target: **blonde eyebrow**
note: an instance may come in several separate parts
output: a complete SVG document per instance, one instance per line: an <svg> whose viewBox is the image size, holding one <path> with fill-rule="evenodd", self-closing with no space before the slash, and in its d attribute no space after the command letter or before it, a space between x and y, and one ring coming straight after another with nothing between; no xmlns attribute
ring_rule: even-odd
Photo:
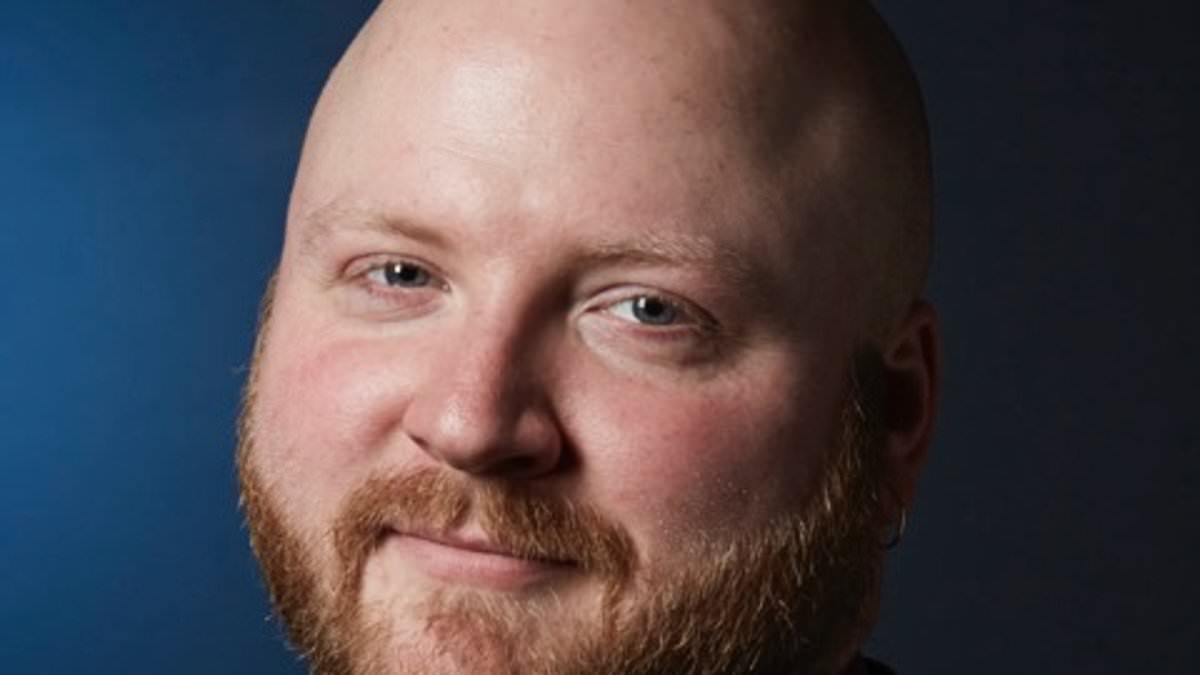
<svg viewBox="0 0 1200 675"><path fill-rule="evenodd" d="M335 200L303 215L300 222L300 250L307 256L311 256L321 248L323 242L330 238L339 230L375 232L389 236L398 236L440 248L453 248L450 240L438 230L407 219L386 215L376 210L354 205L347 205Z"/></svg>
<svg viewBox="0 0 1200 675"><path fill-rule="evenodd" d="M734 283L767 295L777 292L763 268L741 252L722 246L709 236L665 232L648 229L633 237L589 243L567 255L574 264L590 267L613 265L683 267L704 267ZM450 251L457 248L452 239L440 230L406 218L385 214L375 209L336 199L301 216L300 227L300 249L304 257L313 257L325 241L341 230L376 232L387 236L400 237Z"/></svg>
<svg viewBox="0 0 1200 675"><path fill-rule="evenodd" d="M722 246L714 239L701 235L670 234L650 231L631 239L598 243L574 260L579 263L597 267L618 266L682 268L690 272L698 269L710 276L712 281L729 293L734 293L740 301L770 307L787 293L769 264L761 263L757 264L749 254L735 248Z"/></svg>
<svg viewBox="0 0 1200 675"><path fill-rule="evenodd" d="M752 275L753 266L741 255L730 249L721 247L709 237L697 235L665 234L660 232L651 232L633 239L618 241L603 242L591 248L582 255L582 262L589 264L629 264L638 265L693 266L701 265L710 267L716 272L729 275L739 280L748 281Z"/></svg>

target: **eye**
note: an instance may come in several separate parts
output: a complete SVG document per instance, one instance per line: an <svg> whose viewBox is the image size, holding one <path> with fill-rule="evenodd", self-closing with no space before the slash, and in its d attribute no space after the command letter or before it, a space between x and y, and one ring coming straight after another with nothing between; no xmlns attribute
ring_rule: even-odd
<svg viewBox="0 0 1200 675"><path fill-rule="evenodd" d="M609 306L609 310L617 316L625 320L652 326L668 326L677 324L681 318L685 316L683 311L676 303L659 296L647 294L642 294L616 302Z"/></svg>
<svg viewBox="0 0 1200 675"><path fill-rule="evenodd" d="M449 291L449 286L432 266L401 257L381 255L356 261L344 272L347 282L343 296L350 312L362 316L389 320L420 317L435 311Z"/></svg>
<svg viewBox="0 0 1200 675"><path fill-rule="evenodd" d="M370 270L366 273L366 277L373 282L390 287L409 288L422 288L430 285L432 278L429 272L421 266L405 261L389 261Z"/></svg>

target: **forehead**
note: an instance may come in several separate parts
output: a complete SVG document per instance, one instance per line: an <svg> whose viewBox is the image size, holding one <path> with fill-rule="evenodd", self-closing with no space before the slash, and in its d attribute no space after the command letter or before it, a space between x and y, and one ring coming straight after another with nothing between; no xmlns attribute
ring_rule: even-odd
<svg viewBox="0 0 1200 675"><path fill-rule="evenodd" d="M624 159L624 171L671 164L679 171L693 167L703 157L729 156L747 149L746 132L754 125L738 124L732 93L703 80L701 60L675 50L670 39L625 49L627 41L602 32L531 26L509 16L495 18L496 26L485 25L493 11L444 19L436 11L429 15L387 15L374 19L337 70L314 117L307 154L315 160L350 159L361 165L402 158L408 151L434 148L521 170L577 170ZM712 172L692 171L693 178Z"/></svg>
<svg viewBox="0 0 1200 675"><path fill-rule="evenodd" d="M796 199L797 167L782 168L776 119L766 119L762 80L755 84L738 52L739 26L714 13L680 11L673 3L646 3L654 9L633 18L627 13L600 11L623 3L574 3L551 18L516 3L483 3L473 12L450 12L459 3L417 3L417 9L386 2L338 67L315 113L294 192L290 228L311 222L310 214L348 206L432 222L468 224L481 236L489 225L519 223L567 237L601 228L666 240L693 240L743 253L754 264L777 270L790 267L805 250L820 254L803 267L819 275L834 242L823 222L823 205L816 194ZM818 175L836 151L836 134L819 133L805 148L801 171ZM798 118L783 126L801 127Z"/></svg>
<svg viewBox="0 0 1200 675"><path fill-rule="evenodd" d="M414 141L521 168L552 167L555 172L623 163L622 170L683 177L706 193L705 179L725 181L731 170L762 167L753 184L766 186L783 158L792 158L797 135L804 139L803 164L816 173L837 157L837 135L821 114L830 110L831 89L821 68L812 68L797 80L794 48L765 46L790 41L752 3L729 10L726 3L663 0L569 3L522 0L503 3L462 1L454 2L385 2L356 41L333 76L315 116L308 154L320 160L328 140L365 161L386 156L395 157Z"/></svg>

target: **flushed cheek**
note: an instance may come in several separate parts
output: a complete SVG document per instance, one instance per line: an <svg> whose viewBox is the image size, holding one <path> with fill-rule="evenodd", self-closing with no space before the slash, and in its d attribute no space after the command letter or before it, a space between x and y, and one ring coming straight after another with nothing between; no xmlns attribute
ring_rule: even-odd
<svg viewBox="0 0 1200 675"><path fill-rule="evenodd" d="M587 467L589 490L610 515L628 527L644 556L658 558L704 531L706 536L721 537L764 522L782 509L797 509L814 485L826 451L820 440L828 430L820 415L798 415L801 405L782 405L774 399L747 403L744 395L722 389L710 392L697 392L650 390L639 394L626 388L620 396L601 396L578 402L586 413L578 418L588 428L578 434ZM784 387L763 391L789 391Z"/></svg>
<svg viewBox="0 0 1200 675"><path fill-rule="evenodd" d="M380 453L390 449L386 416L379 409L387 403L394 402L395 366L389 367L377 348L351 340L333 340L322 343L292 341L265 355L259 386L258 414L259 438L257 465L268 475L296 522L330 522L344 496L367 475Z"/></svg>

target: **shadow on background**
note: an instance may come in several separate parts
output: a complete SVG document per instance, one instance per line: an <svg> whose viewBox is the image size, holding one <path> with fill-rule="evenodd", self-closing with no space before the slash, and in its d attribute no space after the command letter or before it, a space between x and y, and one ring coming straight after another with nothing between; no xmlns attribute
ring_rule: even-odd
<svg viewBox="0 0 1200 675"><path fill-rule="evenodd" d="M939 228L930 293L941 309L946 340L945 397L934 455L908 538L892 557L883 615L872 649L908 675L947 673L1192 673L1200 657L1199 527L1200 441L1197 437L1197 252L1200 85L1193 5L1177 2L1132 11L1127 3L1099 2L1082 9L1024 0L1009 3L883 2L925 82L934 127L939 193ZM301 673L269 621L236 509L231 432L259 294L277 253L289 185L308 111L329 68L374 4L366 1L174 2L98 0L50 3L8 2L0 10L0 571L0 669L7 673Z"/></svg>

